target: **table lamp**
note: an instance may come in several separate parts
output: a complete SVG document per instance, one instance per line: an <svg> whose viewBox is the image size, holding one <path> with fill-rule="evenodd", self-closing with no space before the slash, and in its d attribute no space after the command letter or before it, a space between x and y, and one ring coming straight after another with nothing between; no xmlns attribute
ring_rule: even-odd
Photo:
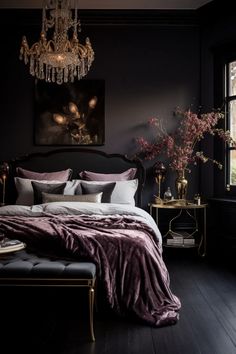
<svg viewBox="0 0 236 354"><path fill-rule="evenodd" d="M2 185L2 200L0 204L0 206L4 206L5 204L5 199L6 185L6 181L9 171L9 165L5 162L1 164L0 165L0 182Z"/></svg>
<svg viewBox="0 0 236 354"><path fill-rule="evenodd" d="M155 194L155 203L162 203L162 200L160 195L161 191L161 184L164 180L165 179L166 169L163 163L159 161L153 165L153 172L155 179L155 180L158 185L158 193L157 197Z"/></svg>

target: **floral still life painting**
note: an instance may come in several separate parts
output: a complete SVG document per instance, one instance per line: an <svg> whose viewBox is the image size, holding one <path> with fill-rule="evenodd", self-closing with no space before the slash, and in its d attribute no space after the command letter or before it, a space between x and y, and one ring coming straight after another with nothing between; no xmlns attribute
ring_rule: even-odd
<svg viewBox="0 0 236 354"><path fill-rule="evenodd" d="M60 85L38 81L36 82L35 91L36 114L35 123L35 133L34 137L36 145L100 145L104 144L105 104L104 105L105 85L104 80L82 80L77 82Z"/></svg>

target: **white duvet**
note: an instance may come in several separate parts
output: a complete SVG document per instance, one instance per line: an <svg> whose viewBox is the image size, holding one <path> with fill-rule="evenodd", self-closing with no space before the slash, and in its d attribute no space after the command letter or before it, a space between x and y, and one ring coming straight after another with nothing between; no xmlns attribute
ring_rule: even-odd
<svg viewBox="0 0 236 354"><path fill-rule="evenodd" d="M90 215L129 215L134 217L144 222L152 228L160 242L162 242L162 238L159 230L154 220L149 213L142 209L131 205L125 204L103 203L72 202L54 202L50 203L29 206L17 205L10 205L4 206L0 208L0 215L7 215L30 216L44 216L49 214L56 215L81 215L85 214Z"/></svg>

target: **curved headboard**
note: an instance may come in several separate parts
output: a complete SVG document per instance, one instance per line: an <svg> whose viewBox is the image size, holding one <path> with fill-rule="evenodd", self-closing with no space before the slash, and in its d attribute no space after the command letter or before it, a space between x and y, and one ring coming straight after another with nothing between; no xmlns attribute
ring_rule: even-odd
<svg viewBox="0 0 236 354"><path fill-rule="evenodd" d="M38 152L15 158L9 161L8 163L10 167L10 172L7 185L6 199L7 203L14 203L16 198L16 193L14 181L14 177L16 174L16 168L20 167L38 172L52 172L71 168L73 172L72 178L77 179L79 178L79 173L83 170L87 170L100 173L120 173L132 167L137 168L137 173L135 177L140 181L136 195L136 205L141 207L142 199L142 191L145 180L145 170L140 160L138 159L131 159L124 155L116 153L109 154L99 150L86 148L79 148L73 147L71 148L57 149L44 152Z"/></svg>

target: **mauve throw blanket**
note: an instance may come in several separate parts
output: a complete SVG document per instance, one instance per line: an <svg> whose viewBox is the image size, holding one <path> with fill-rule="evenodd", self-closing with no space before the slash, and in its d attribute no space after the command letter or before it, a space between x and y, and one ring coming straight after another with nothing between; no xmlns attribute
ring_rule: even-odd
<svg viewBox="0 0 236 354"><path fill-rule="evenodd" d="M176 323L178 319L178 311L181 305L179 299L170 291L169 275L162 257L162 249L153 230L144 223L132 216L122 215L107 216L81 215L72 216L60 215L50 215L37 217L9 216L0 216L0 232L4 232L7 237L19 239L40 252L52 253L60 255L71 256L78 260L85 260L95 262L97 269L97 278L104 288L107 300L111 308L121 315L133 314L146 323L157 327Z"/></svg>

